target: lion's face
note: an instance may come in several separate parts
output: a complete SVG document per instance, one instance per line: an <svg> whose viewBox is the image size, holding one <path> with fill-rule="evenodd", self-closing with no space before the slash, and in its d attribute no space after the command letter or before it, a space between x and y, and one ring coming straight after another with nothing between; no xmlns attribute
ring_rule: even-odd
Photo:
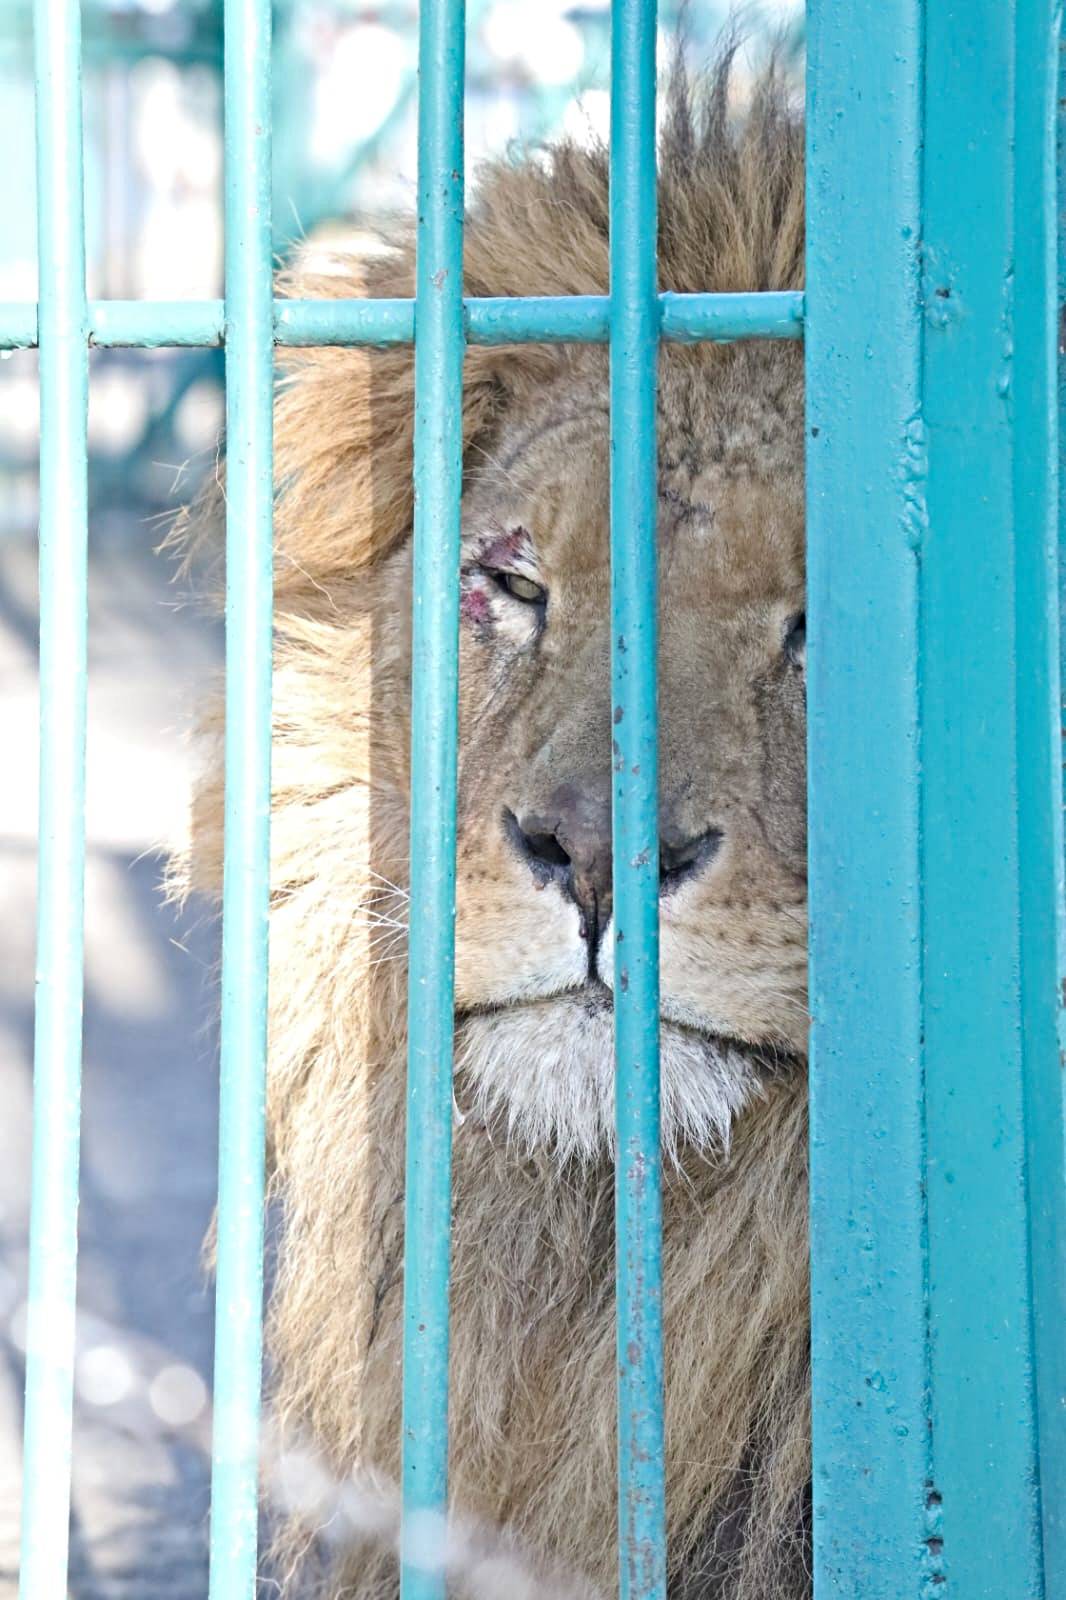
<svg viewBox="0 0 1066 1600"><path fill-rule="evenodd" d="M578 372L509 416L471 474L463 507L457 961L460 1096L480 1114L500 1116L520 1139L588 1155L608 1142L613 1118L609 623L608 444L605 370L586 353ZM659 443L661 952L664 1137L708 1143L726 1136L731 1118L757 1087L761 1064L806 1050L806 991L802 445L796 362L738 352L730 357L668 356L662 366Z"/></svg>

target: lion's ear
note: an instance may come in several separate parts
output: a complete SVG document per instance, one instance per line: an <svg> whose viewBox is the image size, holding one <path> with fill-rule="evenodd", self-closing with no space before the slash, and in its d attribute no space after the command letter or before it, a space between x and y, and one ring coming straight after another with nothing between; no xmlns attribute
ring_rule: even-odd
<svg viewBox="0 0 1066 1600"><path fill-rule="evenodd" d="M414 402L413 352L406 347L384 350L327 348L286 350L280 361L281 379L275 408L276 582L279 592L355 572L380 560L409 533L413 513L412 469ZM549 352L485 347L469 349L464 369L463 453L489 430L510 389L534 381ZM403 246L386 254L342 259L329 274L296 273L281 281L280 291L290 297L314 299L410 297L414 288L413 251Z"/></svg>

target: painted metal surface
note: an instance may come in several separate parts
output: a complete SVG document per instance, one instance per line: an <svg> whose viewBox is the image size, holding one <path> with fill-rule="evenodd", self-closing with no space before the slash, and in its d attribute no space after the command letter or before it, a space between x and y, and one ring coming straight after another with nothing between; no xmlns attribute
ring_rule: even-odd
<svg viewBox="0 0 1066 1600"><path fill-rule="evenodd" d="M461 0L424 0L419 19L419 167L416 277L410 900L419 913L411 918L408 946L408 1040L402 1424L401 1600L444 1600L443 1519L447 1504L449 1275L450 1261L460 507L462 479L462 378L464 347L462 304L464 7Z"/></svg>
<svg viewBox="0 0 1066 1600"><path fill-rule="evenodd" d="M918 575L925 530L925 442L921 423L919 269L922 15L919 0L890 0L863 13L861 59L856 50L856 12L827 0L811 0L808 10L807 388L811 1046L811 1190L815 1589L819 1600L895 1600L922 1593L936 1572L937 1507L928 1473L919 823Z"/></svg>
<svg viewBox="0 0 1066 1600"><path fill-rule="evenodd" d="M1056 289L1059 200L1056 179L1056 126L1064 108L1058 90L1062 16L1058 0L1018 0L1014 83L1015 145L1013 373L1015 390L1015 617L1018 699L1017 762L1021 785L1018 828L1020 892L1020 995L1027 1162L1028 1237L1044 1600L1066 1595L1066 1260L1066 1111L1062 1067L1066 1037L1066 896L1063 871L1061 660L1062 630L1056 596L1062 563L1059 542L1060 499Z"/></svg>
<svg viewBox="0 0 1066 1600"><path fill-rule="evenodd" d="M1056 150L1057 178L1057 214L1058 218L1056 300L1058 314L1057 327L1057 413L1058 433L1056 462L1059 534L1059 615L1061 704L1062 708L1063 752L1066 756L1066 487L1066 346L1066 40L1060 19L1057 59L1058 99ZM1063 798L1066 803L1066 760L1063 766Z"/></svg>
<svg viewBox="0 0 1066 1600"><path fill-rule="evenodd" d="M810 44L808 350L812 978L812 1220L816 1593L821 1596L931 1594L944 1584L971 1600L1062 1594L1066 1378L1064 1367L1063 1113L1060 1063L1062 862L1054 507L1053 216L1054 8L1044 0L894 7L880 15L859 82L848 26L828 5L813 8Z"/></svg>
<svg viewBox="0 0 1066 1600"><path fill-rule="evenodd" d="M66 1596L75 1318L84 949L85 759L87 663L87 424L88 368L81 104L80 15L77 0L36 0L34 11L40 320L40 780L32 1176L24 1434L24 1481L20 1583L21 1600L62 1600Z"/></svg>
<svg viewBox="0 0 1066 1600"><path fill-rule="evenodd" d="M273 387L270 108L271 0L225 0L225 40L226 540L226 663L225 808L218 1226L210 1564L210 1600L251 1600L256 1585L263 1247L268 937L272 626Z"/></svg>
<svg viewBox="0 0 1066 1600"><path fill-rule="evenodd" d="M668 342L727 341L751 337L801 339L805 306L800 291L759 294L660 294L660 336ZM468 343L488 345L531 341L559 343L607 343L611 315L607 296L465 299L464 316ZM277 300L274 304L274 340L282 346L354 345L387 346L414 341L414 301L406 299L324 301ZM225 301L195 302L94 301L89 304L90 340L95 346L140 348L217 346L224 343ZM32 304L0 303L0 350L33 348L37 342L37 310Z"/></svg>
<svg viewBox="0 0 1066 1600"><path fill-rule="evenodd" d="M947 1583L973 1600L1062 1594L1062 1495L1066 1389L1063 1385L1063 1168L1057 925L1061 848L1057 732L1057 620L1054 609L1052 257L1053 13L1046 3L980 1L969 6L931 6L927 17L924 188L924 402L928 451L928 526L921 566L922 853L932 1475L940 1505L941 1562Z"/></svg>
<svg viewBox="0 0 1066 1600"><path fill-rule="evenodd" d="M612 66L610 156L610 391L611 653L613 764L613 880L616 1149L615 1211L618 1390L619 1592L623 1600L665 1597L666 1574L663 1447L662 1250L659 1036L659 859L657 709L657 371L658 337L655 116L656 0L614 0L612 11Z"/></svg>
<svg viewBox="0 0 1066 1600"><path fill-rule="evenodd" d="M798 339L803 337L804 295L796 291L774 291L758 293L700 294L665 293L660 296L662 337L669 342L730 342L740 339Z"/></svg>

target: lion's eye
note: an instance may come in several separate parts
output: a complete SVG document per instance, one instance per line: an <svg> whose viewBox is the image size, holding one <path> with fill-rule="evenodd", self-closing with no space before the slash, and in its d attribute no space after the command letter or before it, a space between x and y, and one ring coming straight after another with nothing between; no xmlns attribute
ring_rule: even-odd
<svg viewBox="0 0 1066 1600"><path fill-rule="evenodd" d="M494 571L492 575L496 582L512 597L527 604L544 605L547 598L547 592L545 588L531 579L520 574L503 571Z"/></svg>
<svg viewBox="0 0 1066 1600"><path fill-rule="evenodd" d="M803 666L805 662L806 638L806 624L805 613L799 613L788 620L783 648L786 656L795 666Z"/></svg>

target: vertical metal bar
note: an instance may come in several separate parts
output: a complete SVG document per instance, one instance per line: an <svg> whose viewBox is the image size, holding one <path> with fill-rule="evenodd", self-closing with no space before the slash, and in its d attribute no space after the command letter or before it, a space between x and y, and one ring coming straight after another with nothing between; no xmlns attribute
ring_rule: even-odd
<svg viewBox="0 0 1066 1600"><path fill-rule="evenodd" d="M273 397L270 90L271 0L226 0L224 22L225 73L226 379L227 397L226 762L217 1295L214 1384L210 1590L211 1600L249 1600L255 1589L257 1557L258 1424L260 1399L266 1063L271 713Z"/></svg>
<svg viewBox="0 0 1066 1600"><path fill-rule="evenodd" d="M929 443L929 533L922 562L923 906L933 1478L940 1505L944 1576L956 1591L976 1599L1046 1595L1040 1479L1043 1464L1062 1490L1062 1316L1062 1122L1057 1029L1056 889L1061 877L1053 693L1052 372L1050 359L1049 150L1053 53L1050 10L1024 1L980 0L966 8L929 4L924 172L925 306L924 390ZM1062 1551L1056 1509L1048 1506L1048 1530Z"/></svg>
<svg viewBox="0 0 1066 1600"><path fill-rule="evenodd" d="M656 68L656 0L613 0L610 187L611 608L612 627L614 978L617 1167L616 1172L619 1578L622 1600L665 1596L659 1031L659 864L657 716L657 493L656 392L658 341L655 110Z"/></svg>
<svg viewBox="0 0 1066 1600"><path fill-rule="evenodd" d="M87 457L88 317L86 300L82 140L80 11L77 0L34 0L34 47L36 94L41 430L40 471L40 778L33 1159L20 1592L25 1600L60 1600L66 1595L76 1279L81 1057L82 1045L87 593Z"/></svg>
<svg viewBox="0 0 1066 1600"><path fill-rule="evenodd" d="M402 1462L403 1512L401 1588L402 1600L444 1600L443 1519L447 1501L448 1301L450 1262L459 555L462 454L462 371L464 344L462 296L464 8L462 0L424 0L419 17L419 187L415 326L414 559L410 894L418 915L412 919L409 953Z"/></svg>
<svg viewBox="0 0 1066 1600"><path fill-rule="evenodd" d="M1061 702L1063 709L1063 754L1066 758L1066 37L1060 25L1060 39L1058 43L1058 127L1056 131L1056 161L1058 181L1056 185L1056 213L1058 217L1058 273L1055 278L1058 289L1058 606L1060 658ZM1066 803L1066 759L1063 763L1063 802Z"/></svg>
<svg viewBox="0 0 1066 1600"><path fill-rule="evenodd" d="M807 390L811 991L811 1200L815 1590L818 1600L902 1600L934 1576L936 1500L928 1499L919 868L918 573L924 530L925 447L920 412L920 0L892 0L864 11L858 50L855 10L826 0L811 0L808 10Z"/></svg>
<svg viewBox="0 0 1066 1600"><path fill-rule="evenodd" d="M1057 462L1059 577L1060 665L1063 753L1066 757L1066 39L1060 23L1060 33L1057 52L1058 82L1056 154L1057 162L1057 213L1058 221L1057 254L1058 443ZM1066 804L1066 759L1063 765L1063 799Z"/></svg>
<svg viewBox="0 0 1066 1600"><path fill-rule="evenodd" d="M1014 276L1015 595L1020 904L1020 993L1027 1171L1029 1274L1032 1298L1035 1423L1040 1492L1044 1596L1066 1595L1066 1245L1066 1124L1062 1062L1066 1035L1063 1002L1066 961L1062 796L1058 517L1058 435L1056 347L1057 219L1056 153L1060 12L1058 0L1016 0Z"/></svg>

